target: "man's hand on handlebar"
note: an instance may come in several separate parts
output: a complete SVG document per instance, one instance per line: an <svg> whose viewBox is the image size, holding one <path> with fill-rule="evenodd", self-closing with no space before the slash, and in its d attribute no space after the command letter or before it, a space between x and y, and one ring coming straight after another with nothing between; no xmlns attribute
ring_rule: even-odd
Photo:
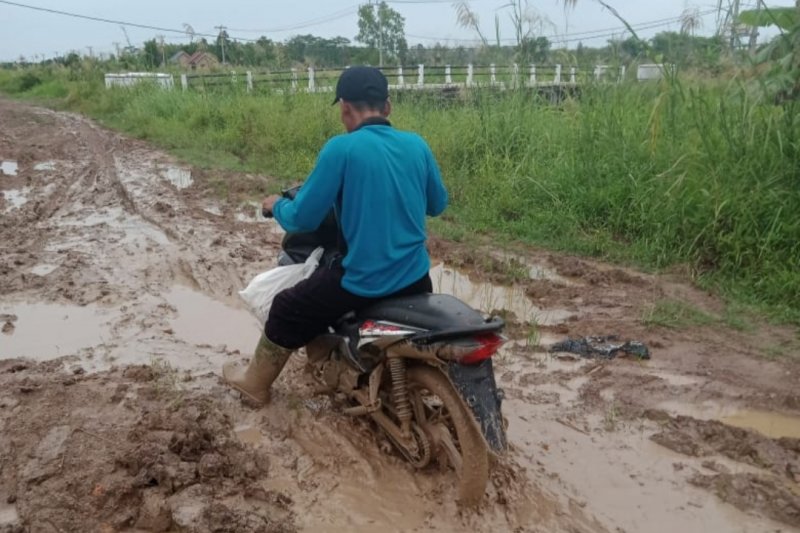
<svg viewBox="0 0 800 533"><path fill-rule="evenodd" d="M273 215L273 210L275 202L282 197L278 195L271 195L262 200L262 215L267 218L271 218Z"/></svg>

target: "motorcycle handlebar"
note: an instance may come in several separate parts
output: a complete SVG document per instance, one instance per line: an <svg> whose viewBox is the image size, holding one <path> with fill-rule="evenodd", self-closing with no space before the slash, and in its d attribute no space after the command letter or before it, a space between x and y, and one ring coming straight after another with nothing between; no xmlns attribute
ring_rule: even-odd
<svg viewBox="0 0 800 533"><path fill-rule="evenodd" d="M300 186L299 185L286 189L282 190L281 195L285 198L290 199L294 199L294 198L299 190ZM264 218L273 218L274 216L271 210L264 208L263 207L261 213Z"/></svg>

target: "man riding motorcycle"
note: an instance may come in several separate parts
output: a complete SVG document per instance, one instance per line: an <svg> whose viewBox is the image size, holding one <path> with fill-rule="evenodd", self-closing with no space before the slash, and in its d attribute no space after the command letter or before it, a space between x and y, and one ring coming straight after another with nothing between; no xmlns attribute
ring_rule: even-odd
<svg viewBox="0 0 800 533"><path fill-rule="evenodd" d="M330 210L334 208L343 239L340 247L341 259L322 265L307 279L277 295L273 302L265 328L252 358L246 368L229 362L223 366L223 379L252 403L262 405L270 401L270 387L286 364L291 353L327 331L328 327L348 312L361 310L382 299L431 292L430 261L426 247L426 216L437 216L446 208L448 198L435 158L425 141L417 134L395 130L387 119L391 111L386 77L377 69L370 67L351 67L342 74L337 84L334 104L339 103L342 123L348 133L331 138L320 152L315 168L293 200L273 195L263 200L263 206L287 232L306 232L316 230Z"/></svg>

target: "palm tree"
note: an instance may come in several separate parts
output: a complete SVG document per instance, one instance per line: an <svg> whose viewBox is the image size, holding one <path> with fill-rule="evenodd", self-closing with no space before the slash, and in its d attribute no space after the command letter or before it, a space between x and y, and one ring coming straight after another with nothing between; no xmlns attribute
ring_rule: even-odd
<svg viewBox="0 0 800 533"><path fill-rule="evenodd" d="M702 26L702 21L699 8L697 7L687 7L682 13L680 17L681 23L681 33L682 33L694 36L696 30Z"/></svg>
<svg viewBox="0 0 800 533"><path fill-rule="evenodd" d="M478 35L484 46L488 46L488 42L480 30L478 15L470 8L468 0L463 0L458 2L454 2L453 7L455 8L457 17L457 23L462 27L468 29L473 29Z"/></svg>
<svg viewBox="0 0 800 533"><path fill-rule="evenodd" d="M189 36L190 40L190 44L193 44L193 41L196 35L195 31L191 25L187 23L183 23L184 32Z"/></svg>

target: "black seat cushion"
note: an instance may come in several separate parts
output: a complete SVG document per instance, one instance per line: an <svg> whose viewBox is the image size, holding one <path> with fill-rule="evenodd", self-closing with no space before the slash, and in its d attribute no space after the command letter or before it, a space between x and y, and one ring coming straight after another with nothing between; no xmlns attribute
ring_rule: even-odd
<svg viewBox="0 0 800 533"><path fill-rule="evenodd" d="M487 323L481 313L473 309L455 297L443 294L419 294L411 296L387 299L371 306L358 313L359 320L383 320L428 330L435 331L457 328L461 329L480 328Z"/></svg>

